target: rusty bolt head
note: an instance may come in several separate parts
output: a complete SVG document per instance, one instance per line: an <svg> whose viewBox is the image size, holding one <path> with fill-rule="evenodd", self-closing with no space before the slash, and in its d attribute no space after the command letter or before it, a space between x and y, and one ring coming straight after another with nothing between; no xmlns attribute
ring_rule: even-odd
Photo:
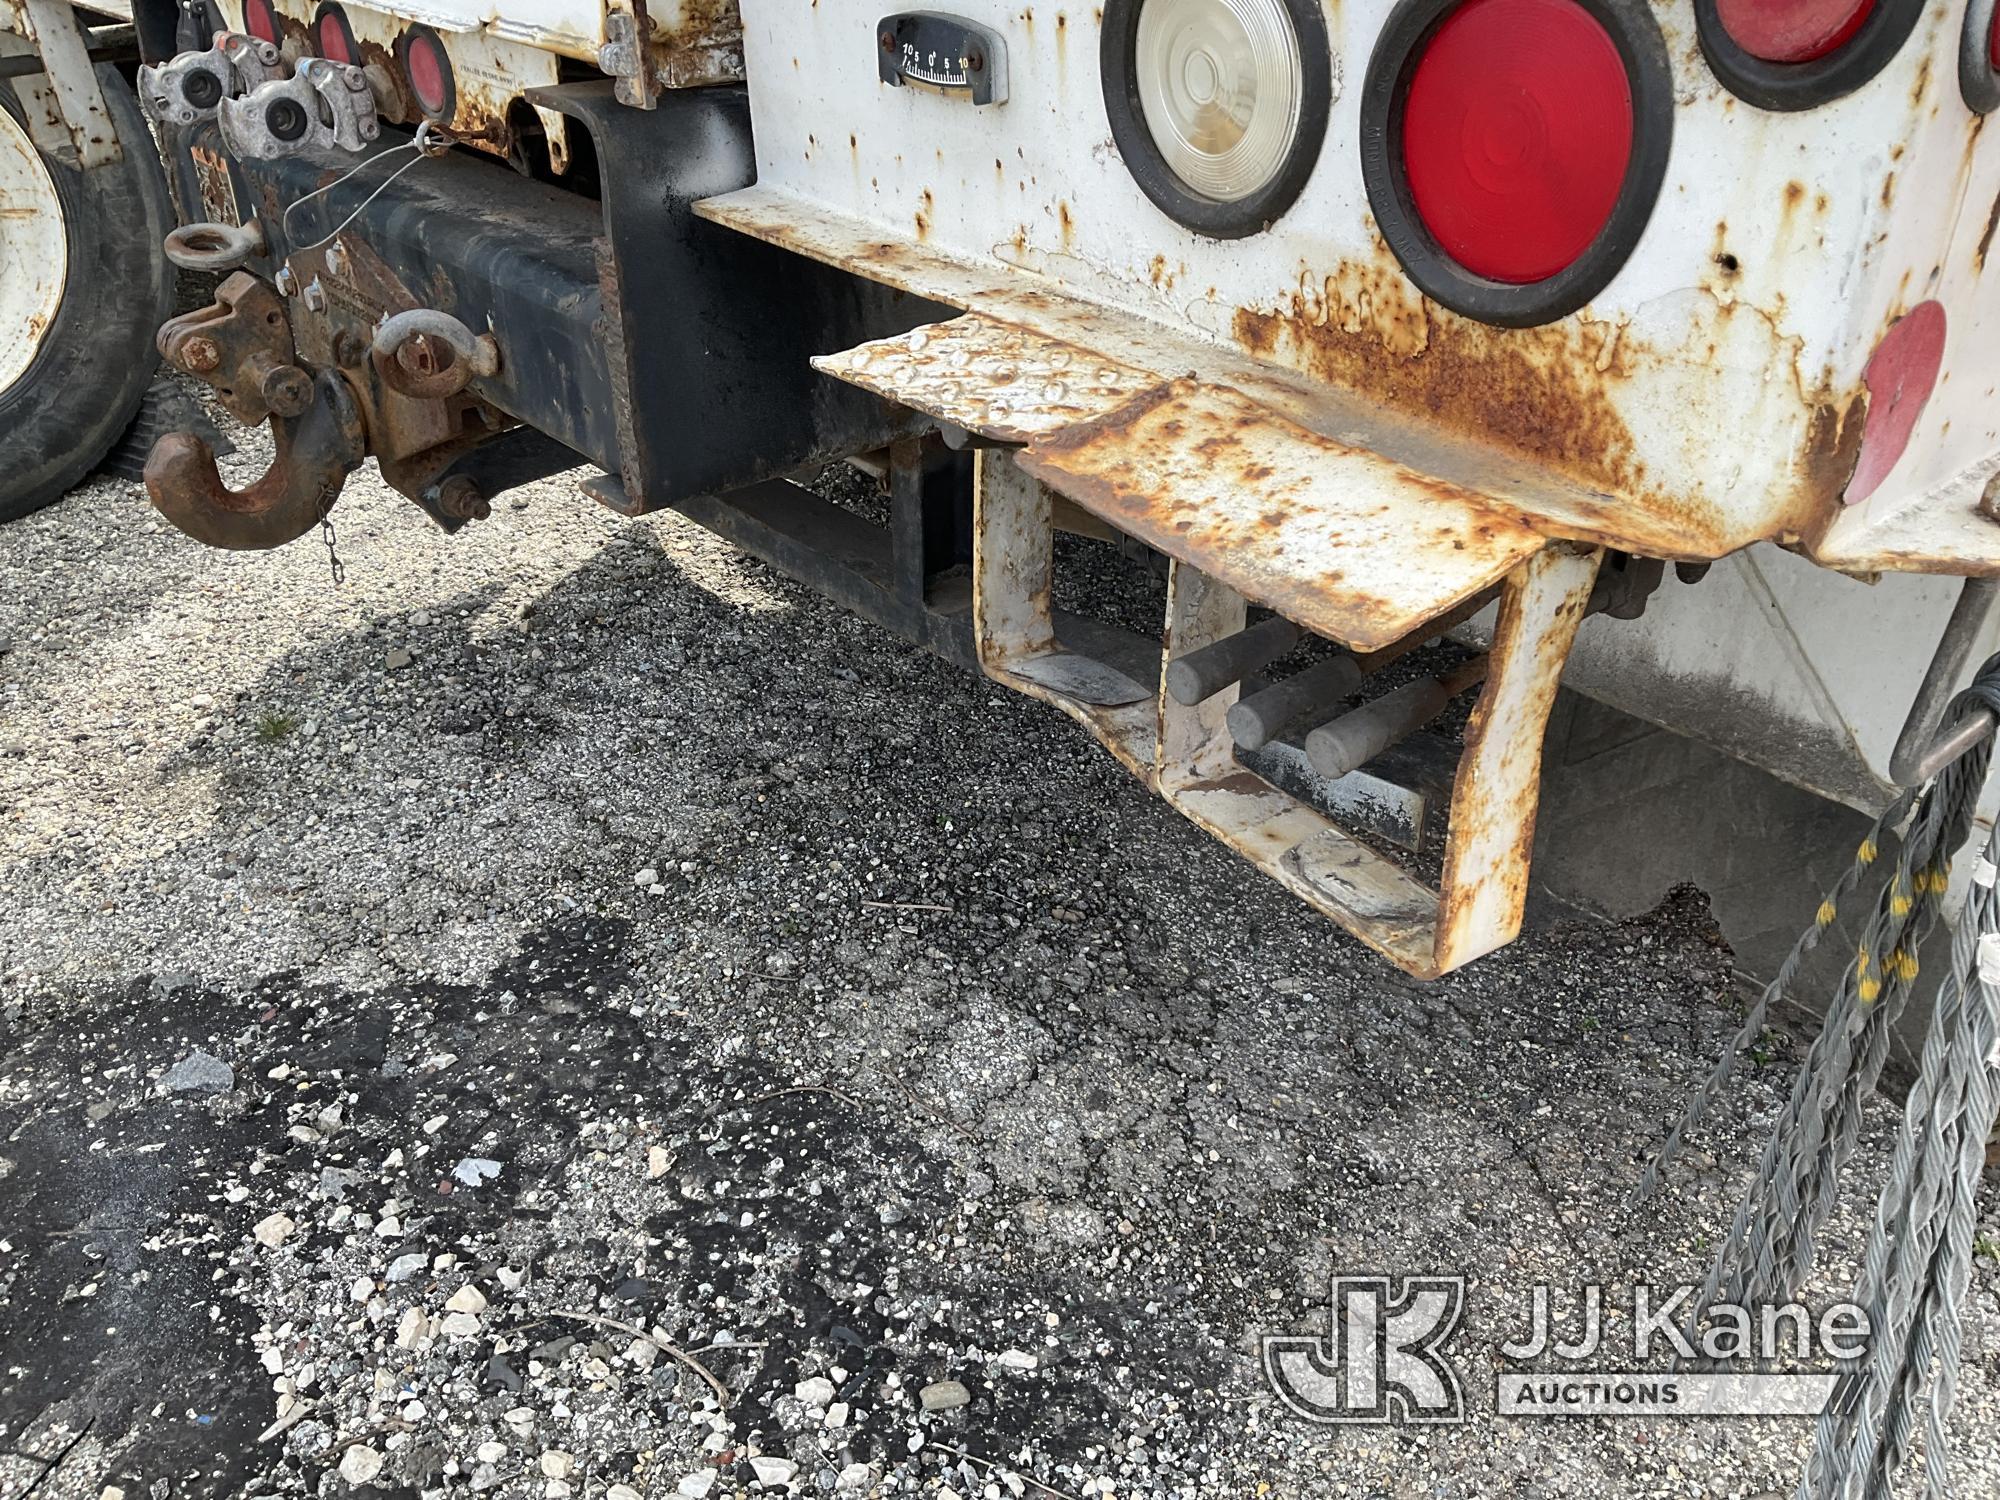
<svg viewBox="0 0 2000 1500"><path fill-rule="evenodd" d="M328 273L337 277L346 275L349 264L349 255L342 241L336 240L325 250L325 265Z"/></svg>
<svg viewBox="0 0 2000 1500"><path fill-rule="evenodd" d="M369 345L367 340L351 330L343 329L335 334L332 344L332 352L335 363L344 368L358 368L369 356Z"/></svg>
<svg viewBox="0 0 2000 1500"><path fill-rule="evenodd" d="M296 295L298 290L297 277L288 264L277 271L274 280L276 288L281 295L288 297Z"/></svg>
<svg viewBox="0 0 2000 1500"><path fill-rule="evenodd" d="M878 43L885 52L892 52L896 50L896 39L891 31L885 29L878 35Z"/></svg>
<svg viewBox="0 0 2000 1500"><path fill-rule="evenodd" d="M326 311L327 297L323 284L316 275L312 281L305 286L302 296L303 303L308 312L319 313Z"/></svg>
<svg viewBox="0 0 2000 1500"><path fill-rule="evenodd" d="M967 61L968 70L975 73L982 71L985 65L985 60L982 53L975 51L969 54Z"/></svg>
<svg viewBox="0 0 2000 1500"><path fill-rule="evenodd" d="M312 401L312 380L299 366L286 364L274 367L265 374L260 389L266 405L277 415L284 417L298 416L310 406Z"/></svg>
<svg viewBox="0 0 2000 1500"><path fill-rule="evenodd" d="M218 369L220 362L220 352L214 341L206 336L198 335L189 338L181 345L179 363L190 372L200 374L208 373Z"/></svg>
<svg viewBox="0 0 2000 1500"><path fill-rule="evenodd" d="M1977 507L1978 511L1989 520L2000 521L2000 472L1996 472L1987 482Z"/></svg>
<svg viewBox="0 0 2000 1500"><path fill-rule="evenodd" d="M443 514L457 519L468 520L484 519L491 514L490 505L475 481L461 475L447 479L439 489L437 505Z"/></svg>

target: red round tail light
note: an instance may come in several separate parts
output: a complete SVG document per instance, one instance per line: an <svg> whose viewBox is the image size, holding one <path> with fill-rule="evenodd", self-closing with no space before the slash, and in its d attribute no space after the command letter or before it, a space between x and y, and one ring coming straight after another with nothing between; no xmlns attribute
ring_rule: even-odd
<svg viewBox="0 0 2000 1500"><path fill-rule="evenodd" d="M1848 94L1874 78L1896 54L1921 15L1927 0L1694 0L1701 50L1715 76L1735 95L1761 108L1790 111L1814 107Z"/></svg>
<svg viewBox="0 0 2000 1500"><path fill-rule="evenodd" d="M1664 175L1673 122L1672 82L1664 43L1645 0L1406 0L1393 12L1370 62L1363 105L1363 172L1377 224L1413 281L1432 299L1481 320L1515 327L1552 321L1582 306L1616 274L1644 229Z"/></svg>
<svg viewBox="0 0 2000 1500"><path fill-rule="evenodd" d="M1728 37L1752 56L1768 62L1794 64L1819 60L1850 42L1875 8L1875 0L1717 0L1718 22Z"/></svg>
<svg viewBox="0 0 2000 1500"><path fill-rule="evenodd" d="M349 65L360 63L359 49L346 13L340 5L327 3L320 6L316 13L313 27L315 48L319 56L334 63Z"/></svg>
<svg viewBox="0 0 2000 1500"><path fill-rule="evenodd" d="M282 28L271 0L245 0L244 13L244 24L247 32L258 39L277 44L282 44L283 38Z"/></svg>
<svg viewBox="0 0 2000 1500"><path fill-rule="evenodd" d="M1632 91L1616 45L1601 23L1574 0L1469 0L1441 24L1417 56L1403 108L1403 167L1420 218L1438 244L1461 265L1481 276L1518 285L1544 280L1574 263L1601 233L1616 204L1630 163L1633 128Z"/></svg>
<svg viewBox="0 0 2000 1500"><path fill-rule="evenodd" d="M397 44L401 63L412 94L422 112L433 121L448 121L455 112L455 80L448 55L439 35L428 26L416 25L405 32Z"/></svg>

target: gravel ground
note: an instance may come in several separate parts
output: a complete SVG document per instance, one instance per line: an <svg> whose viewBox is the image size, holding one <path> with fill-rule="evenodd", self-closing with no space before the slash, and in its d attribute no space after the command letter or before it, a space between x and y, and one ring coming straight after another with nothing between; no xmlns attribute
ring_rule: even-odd
<svg viewBox="0 0 2000 1500"><path fill-rule="evenodd" d="M0 1494L653 1496L1746 1496L1789 1491L1809 1439L1803 1422L1496 1419L1493 1344L1524 1326L1530 1287L1697 1279L1797 1053L1776 1037L1658 1204L1626 1212L1639 1163L1739 1014L1724 952L1693 892L1634 923L1548 928L1436 985L1408 982L1148 797L1067 720L889 639L673 516L624 521L550 480L450 541L366 474L336 511L344 587L315 537L268 555L205 551L155 520L135 486L100 480L0 539ZM1323 1329L1331 1271L1466 1273L1468 1426L1434 1429L1309 1426L1273 1401L1258 1369L1259 1334ZM1960 1495L2000 1496L2000 1271L1989 1248L1976 1265L1954 1467ZM1828 1232L1824 1298L1845 1281L1861 1225L1847 1216ZM1857 1168L1864 1188L1880 1173L1890 1113L1878 1106Z"/></svg>

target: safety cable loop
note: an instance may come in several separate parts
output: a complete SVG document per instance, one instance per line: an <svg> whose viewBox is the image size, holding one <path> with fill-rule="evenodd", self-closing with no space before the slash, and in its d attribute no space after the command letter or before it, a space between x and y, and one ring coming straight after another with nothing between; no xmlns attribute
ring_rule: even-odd
<svg viewBox="0 0 2000 1500"><path fill-rule="evenodd" d="M417 154L387 177L329 233L310 244L294 247L292 254L306 253L328 244L347 228L396 180L424 159L442 157L455 142L449 134L438 129L428 120L418 126L412 141L377 153L360 161L332 181L295 200L285 210L281 218L281 232L289 241L292 214L303 205L332 192L373 165L409 150Z"/></svg>

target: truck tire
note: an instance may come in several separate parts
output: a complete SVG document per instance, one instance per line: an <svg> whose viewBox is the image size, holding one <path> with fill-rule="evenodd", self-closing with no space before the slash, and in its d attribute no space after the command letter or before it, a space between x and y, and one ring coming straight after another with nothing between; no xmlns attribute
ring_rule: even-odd
<svg viewBox="0 0 2000 1500"><path fill-rule="evenodd" d="M158 150L131 88L111 65L97 70L123 158L89 171L38 152L23 120L22 105L11 84L0 80L0 522L21 518L59 498L98 464L130 424L156 367L155 333L173 311L174 273L161 245L174 220Z"/></svg>

